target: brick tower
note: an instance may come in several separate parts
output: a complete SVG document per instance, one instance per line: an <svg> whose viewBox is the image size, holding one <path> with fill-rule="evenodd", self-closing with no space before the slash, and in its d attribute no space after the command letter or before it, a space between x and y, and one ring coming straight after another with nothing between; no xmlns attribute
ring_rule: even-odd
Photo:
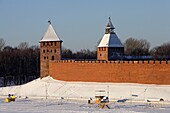
<svg viewBox="0 0 170 113"><path fill-rule="evenodd" d="M40 77L42 78L49 75L49 61L52 60L61 60L61 48L62 40L60 40L60 39L57 35L55 31L52 26L50 21L48 21L49 25L47 30L44 35L40 41Z"/></svg>
<svg viewBox="0 0 170 113"><path fill-rule="evenodd" d="M112 24L110 17L109 18L108 23L105 29L105 33L103 37L98 46L97 53L97 60L107 60L105 61L112 60L121 59L124 54L124 47L114 31L115 28L114 27Z"/></svg>

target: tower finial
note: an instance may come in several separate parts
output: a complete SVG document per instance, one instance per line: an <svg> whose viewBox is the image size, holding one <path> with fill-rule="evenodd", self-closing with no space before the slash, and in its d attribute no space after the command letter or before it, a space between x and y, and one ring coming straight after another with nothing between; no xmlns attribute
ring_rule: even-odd
<svg viewBox="0 0 170 113"><path fill-rule="evenodd" d="M51 24L51 22L52 21L48 20L48 23Z"/></svg>
<svg viewBox="0 0 170 113"><path fill-rule="evenodd" d="M109 15L108 22L111 23L111 17Z"/></svg>
<svg viewBox="0 0 170 113"><path fill-rule="evenodd" d="M111 22L111 17L109 15L109 19Z"/></svg>

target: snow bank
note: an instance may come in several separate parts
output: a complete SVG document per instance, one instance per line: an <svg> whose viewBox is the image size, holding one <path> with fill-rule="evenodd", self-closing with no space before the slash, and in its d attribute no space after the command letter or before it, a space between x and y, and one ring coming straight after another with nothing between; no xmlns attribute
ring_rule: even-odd
<svg viewBox="0 0 170 113"><path fill-rule="evenodd" d="M50 77L46 77L42 79L37 79L30 82L26 84L18 86L4 87L0 88L0 95L2 96L6 96L9 94L14 94L19 97L28 97L41 98L39 97L48 98L62 98L60 97L67 98L84 99L95 98L95 95L97 95L101 93L99 91L103 90L105 95L109 96L110 100L115 100L124 101L128 100L139 101L144 101L148 99L164 99L164 101L170 101L170 95L169 97L170 91L170 85L153 85L141 84L121 83L104 83L84 82L68 82L56 80Z"/></svg>

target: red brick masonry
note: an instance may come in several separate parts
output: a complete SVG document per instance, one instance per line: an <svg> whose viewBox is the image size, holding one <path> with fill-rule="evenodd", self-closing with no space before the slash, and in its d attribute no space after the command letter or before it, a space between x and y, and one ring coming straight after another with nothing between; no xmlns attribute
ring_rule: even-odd
<svg viewBox="0 0 170 113"><path fill-rule="evenodd" d="M103 61L105 62L99 61L84 61L64 60L59 60L57 61L50 61L49 64L49 73L54 79L66 81L73 81L94 82L102 82L123 83L136 83L149 84L153 84L170 85L170 62L162 61L163 62L157 61L149 61L151 62L146 61L142 62L143 61L137 62L139 61L127 61L123 62L122 60L121 62L115 61L117 62L111 61Z"/></svg>

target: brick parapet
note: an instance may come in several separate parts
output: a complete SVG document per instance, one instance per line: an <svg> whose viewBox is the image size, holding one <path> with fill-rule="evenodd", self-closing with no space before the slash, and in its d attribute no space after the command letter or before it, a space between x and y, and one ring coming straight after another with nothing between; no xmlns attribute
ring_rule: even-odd
<svg viewBox="0 0 170 113"><path fill-rule="evenodd" d="M108 63L121 64L169 64L170 62L170 61L159 61L155 60L154 62L154 60L150 60L138 61L109 61L95 60L50 60L50 62L63 63L106 63L110 64Z"/></svg>

